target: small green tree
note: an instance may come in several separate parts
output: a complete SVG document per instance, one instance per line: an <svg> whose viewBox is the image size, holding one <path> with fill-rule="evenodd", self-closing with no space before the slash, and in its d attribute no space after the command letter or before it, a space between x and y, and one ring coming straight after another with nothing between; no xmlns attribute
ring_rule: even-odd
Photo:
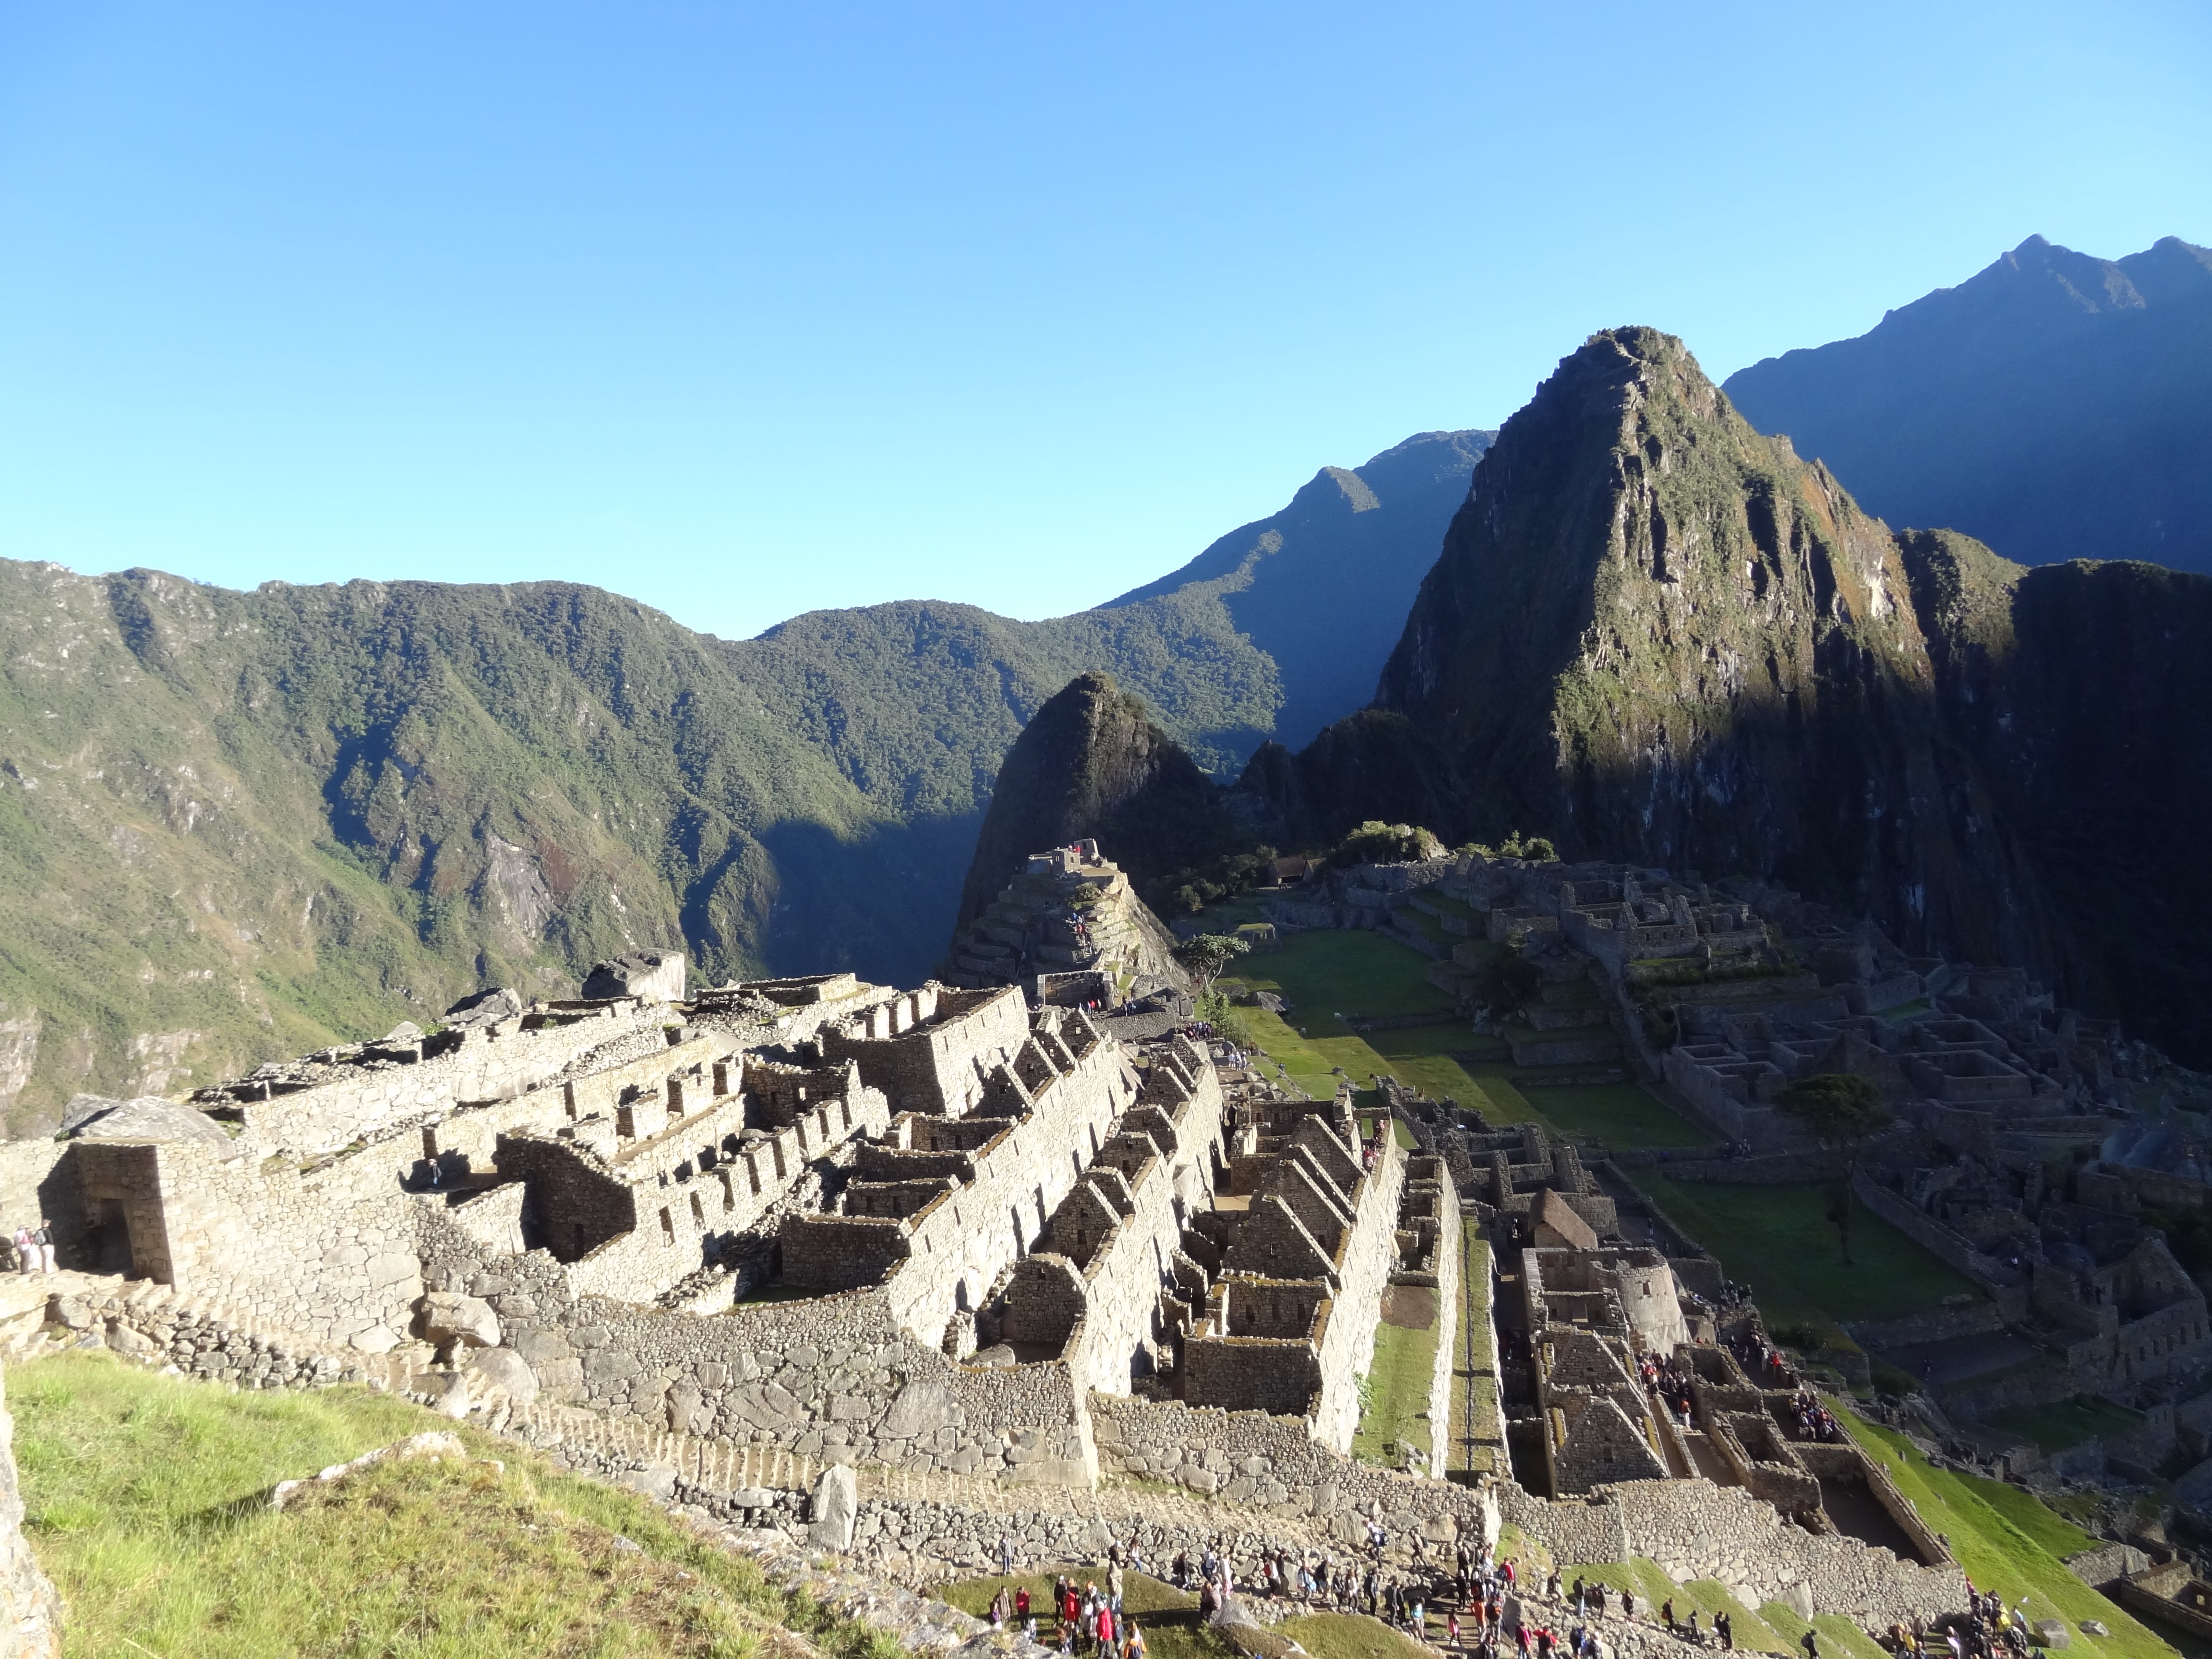
<svg viewBox="0 0 2212 1659"><path fill-rule="evenodd" d="M1825 1148L1843 1156L1844 1167L1840 1189L1829 1215L1838 1229L1845 1264L1852 1265L1851 1227L1854 1207L1852 1183L1858 1158L1866 1143L1895 1122L1872 1080L1853 1074L1832 1073L1811 1075L1786 1085L1776 1097L1775 1107L1798 1121Z"/></svg>
<svg viewBox="0 0 2212 1659"><path fill-rule="evenodd" d="M1369 820L1350 831L1328 857L1330 866L1340 868L1359 864L1419 861L1440 857L1445 850L1440 839L1425 827Z"/></svg>
<svg viewBox="0 0 2212 1659"><path fill-rule="evenodd" d="M1072 908L1081 912L1094 908L1106 897L1106 889L1096 884L1086 882L1078 885L1069 896L1067 902Z"/></svg>
<svg viewBox="0 0 2212 1659"><path fill-rule="evenodd" d="M1194 975L1201 988L1210 987L1232 959L1250 951L1249 941L1235 936L1220 934L1200 934L1177 946L1174 953L1176 960Z"/></svg>

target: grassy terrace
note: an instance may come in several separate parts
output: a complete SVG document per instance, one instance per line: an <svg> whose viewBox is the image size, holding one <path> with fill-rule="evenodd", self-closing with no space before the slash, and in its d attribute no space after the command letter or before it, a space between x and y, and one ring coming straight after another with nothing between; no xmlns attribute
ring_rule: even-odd
<svg viewBox="0 0 2212 1659"><path fill-rule="evenodd" d="M2142 1425L2142 1414L2100 1398L2084 1395L2069 1401L2032 1407L2014 1407L1993 1413L1987 1419L1990 1425L2030 1440L2045 1452L2057 1452L2094 1438L2126 1433Z"/></svg>
<svg viewBox="0 0 2212 1659"><path fill-rule="evenodd" d="M1363 1410L1352 1447L1354 1456L1395 1468L1401 1462L1389 1451L1393 1442L1407 1441L1426 1450L1431 1443L1431 1425L1425 1419L1439 1337L1439 1312L1435 1291L1424 1286L1387 1286L1363 1399Z"/></svg>
<svg viewBox="0 0 2212 1659"><path fill-rule="evenodd" d="M1450 1438L1446 1472L1455 1477L1493 1472L1502 1442L1503 1425L1498 1420L1495 1395L1487 1380L1495 1375L1494 1335L1488 1320L1478 1316L1490 1281L1491 1247L1471 1223L1463 1230L1462 1287L1476 1286L1473 1316L1464 1304L1459 1323L1452 1389ZM1471 1426L1468 1419L1470 1378L1476 1381ZM1475 1444L1468 1445L1470 1425Z"/></svg>
<svg viewBox="0 0 2212 1659"><path fill-rule="evenodd" d="M1281 994L1291 1006L1287 1020L1259 1010L1238 1011L1261 1047L1309 1094L1332 1094L1339 1066L1360 1086L1385 1072L1438 1099L1448 1096L1483 1111L1494 1124L1542 1120L1568 1134L1613 1146L1687 1148L1710 1144L1710 1135L1636 1084L1521 1087L1516 1079L1541 1079L1547 1072L1514 1067L1503 1042L1477 1037L1458 1022L1355 1033L1347 1021L1423 1013L1449 1015L1453 999L1425 977L1431 961L1402 943L1374 932L1322 930L1287 935L1279 949L1243 958L1235 982ZM1574 1076L1588 1069L1570 1067L1557 1074Z"/></svg>
<svg viewBox="0 0 2212 1659"><path fill-rule="evenodd" d="M1826 1185L1759 1186L1680 1183L1648 1167L1630 1171L1636 1182L1679 1226L1721 1260L1730 1277L1749 1285L1771 1328L1808 1323L1829 1331L1839 1321L1899 1317L1940 1305L1950 1295L1978 1293L1973 1283L1861 1206L1852 1225L1856 1266L1844 1265L1835 1226L1827 1219L1833 1188Z"/></svg>
<svg viewBox="0 0 2212 1659"><path fill-rule="evenodd" d="M896 1659L896 1645L775 1589L751 1565L691 1537L644 1498L561 1473L530 1452L459 1429L474 1455L503 1463L380 1465L270 1511L269 1488L425 1430L456 1427L422 1409L358 1389L237 1394L126 1366L103 1355L67 1354L13 1370L9 1386L30 1544L66 1601L65 1650L72 1658L276 1659L276 1656L394 1656L396 1659L539 1659L539 1656L684 1656L685 1659L805 1655L783 1632L798 1631L840 1659Z"/></svg>
<svg viewBox="0 0 2212 1659"><path fill-rule="evenodd" d="M1848 1433L1880 1460L1929 1527L1948 1537L1956 1559L1978 1587L2000 1590L2012 1607L2027 1598L2031 1617L2060 1616L2075 1628L2075 1646L2127 1659L2172 1659L2173 1649L2118 1605L2078 1580L2063 1565L2063 1556L2094 1547L2096 1540L2025 1491L2008 1485L1935 1468L1899 1434L1861 1420L1838 1402L1831 1402ZM2082 1619L2101 1619L2112 1632L2107 1638L2084 1638L2077 1628Z"/></svg>

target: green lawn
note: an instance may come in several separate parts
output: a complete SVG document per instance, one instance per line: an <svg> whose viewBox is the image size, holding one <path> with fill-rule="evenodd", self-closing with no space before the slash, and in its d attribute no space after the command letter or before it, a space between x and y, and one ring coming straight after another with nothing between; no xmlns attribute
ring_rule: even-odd
<svg viewBox="0 0 2212 1659"><path fill-rule="evenodd" d="M1730 1277L1750 1286L1771 1328L1805 1323L1832 1330L1838 1321L1889 1319L1926 1310L1961 1292L1978 1294L1974 1284L1860 1206L1852 1228L1856 1265L1844 1265L1835 1227L1827 1218L1834 1188L1826 1184L1768 1186L1674 1182L1654 1168L1630 1170L1632 1177L1681 1229L1720 1259Z"/></svg>
<svg viewBox="0 0 2212 1659"><path fill-rule="evenodd" d="M2008 1607L2027 1598L2030 1617L2061 1616L2073 1629L2075 1647L2134 1659L2173 1659L2173 1649L2123 1608L2073 1576L2063 1565L2063 1556L2093 1546L2095 1540L2021 1488L1933 1468L1901 1435L1861 1420L1839 1401L1829 1402L1848 1432L1881 1462L1929 1526L1948 1538L1954 1555L1979 1588L2001 1590ZM2107 1638L2083 1638L2078 1628L2082 1619L2100 1619L2112 1632Z"/></svg>
<svg viewBox="0 0 2212 1659"><path fill-rule="evenodd" d="M103 1354L63 1354L12 1370L8 1382L29 1542L65 1600L64 1644L70 1659L155 1654L165 1659L276 1659L277 1656L392 1655L408 1659L532 1659L549 1654L730 1658L795 1653L780 1630L797 1630L844 1659L896 1659L896 1644L775 1589L752 1565L681 1531L648 1499L558 1471L537 1455L363 1389L241 1393L129 1367ZM281 1513L265 1501L271 1486L433 1428L457 1431L479 1462L391 1462L301 1494Z"/></svg>
<svg viewBox="0 0 2212 1659"><path fill-rule="evenodd" d="M1237 1659L1239 1650L1217 1631L1199 1622L1197 1595L1181 1592L1146 1574L1127 1571L1124 1577L1124 1607L1144 1632L1148 1652L1158 1659ZM1053 1645L1057 1620L1051 1611L1054 1581L1052 1574L1017 1575L1012 1577L988 1577L967 1579L936 1587L933 1593L948 1604L979 1617L986 1616L990 1602L1001 1587L1029 1588L1042 1641ZM1104 1589L1105 1569L1085 1567L1073 1574L1079 1587L1093 1580Z"/></svg>
<svg viewBox="0 0 2212 1659"><path fill-rule="evenodd" d="M1431 1425L1422 1418L1430 1407L1429 1391L1434 1371L1439 1335L1437 1318L1420 1329L1409 1328L1386 1318L1376 1328L1374 1353L1364 1392L1365 1403L1352 1447L1355 1457L1396 1468L1401 1462L1388 1450L1393 1442L1404 1441L1429 1450L1432 1441Z"/></svg>
<svg viewBox="0 0 2212 1659"><path fill-rule="evenodd" d="M1447 1472L1456 1475L1492 1472L1502 1452L1502 1426L1498 1421L1494 1393L1486 1384L1475 1389L1473 1447L1468 1444L1468 1387L1470 1377L1486 1379L1495 1374L1494 1336L1489 1320L1468 1314L1463 1303L1457 1334ZM1462 1229L1462 1284L1486 1287L1491 1272L1491 1247L1471 1223ZM1485 1304L1480 1290L1473 1302L1478 1311Z"/></svg>
<svg viewBox="0 0 2212 1659"><path fill-rule="evenodd" d="M1434 1659L1432 1651L1406 1635L1361 1613L1320 1613L1289 1618L1279 1627L1281 1633L1295 1640L1312 1659Z"/></svg>
<svg viewBox="0 0 2212 1659"><path fill-rule="evenodd" d="M2032 1407L2015 1407L1993 1413L1986 1419L1990 1425L2029 1439L2045 1452L2057 1452L2094 1438L2127 1433L2142 1424L2142 1414L2098 1397L2084 1395L2069 1401Z"/></svg>
<svg viewBox="0 0 2212 1659"><path fill-rule="evenodd" d="M1608 1147L1691 1148L1710 1144L1711 1136L1635 1084L1519 1089L1511 1079L1516 1071L1504 1042L1475 1036L1461 1022L1354 1034L1340 1018L1448 1011L1452 999L1425 978L1431 961L1401 943L1367 931L1317 930L1288 936L1281 951L1242 959L1238 981L1251 988L1279 992L1291 1005L1286 1020L1253 1008L1237 1012L1255 1042L1311 1095L1328 1096L1336 1086L1332 1068L1340 1066L1363 1088L1377 1072L1386 1072L1436 1099L1449 1098L1481 1111L1495 1125L1540 1120L1577 1139L1595 1139Z"/></svg>

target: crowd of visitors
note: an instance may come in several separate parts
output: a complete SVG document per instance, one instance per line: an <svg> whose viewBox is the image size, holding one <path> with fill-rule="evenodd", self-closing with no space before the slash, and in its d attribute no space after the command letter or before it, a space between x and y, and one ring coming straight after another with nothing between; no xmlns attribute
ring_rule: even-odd
<svg viewBox="0 0 2212 1659"><path fill-rule="evenodd" d="M1736 1633L1729 1610L1679 1609L1672 1595L1654 1607L1632 1589L1578 1574L1568 1583L1558 1569L1522 1583L1516 1560L1496 1555L1491 1547L1461 1540L1448 1562L1414 1536L1411 1569L1386 1563L1391 1534L1382 1524L1370 1522L1364 1549L1336 1556L1279 1547L1263 1549L1241 1569L1234 1565L1218 1534L1195 1557L1180 1549L1160 1574L1177 1590L1197 1593L1200 1620L1212 1618L1240 1589L1292 1610L1364 1613L1427 1644L1469 1659L1610 1659L1619 1643L1601 1632L1612 1619L1664 1631L1677 1642L1726 1653L1735 1650ZM1030 1590L1012 1583L998 1590L990 1606L990 1622L1084 1659L1143 1659L1146 1638L1124 1605L1126 1574L1148 1571L1138 1531L1106 1551L1104 1582L1059 1575L1047 1610L1032 1608ZM2029 1659L2030 1626L2025 1606L2008 1609L2000 1595L1972 1591L1969 1609L1963 1613L1897 1624L1874 1638L1899 1659ZM1822 1659L1817 1635L1808 1629L1798 1642L1807 1659ZM1000 1539L1002 1571L1011 1579L1013 1560L1011 1544ZM1040 1616L1052 1622L1041 1635Z"/></svg>

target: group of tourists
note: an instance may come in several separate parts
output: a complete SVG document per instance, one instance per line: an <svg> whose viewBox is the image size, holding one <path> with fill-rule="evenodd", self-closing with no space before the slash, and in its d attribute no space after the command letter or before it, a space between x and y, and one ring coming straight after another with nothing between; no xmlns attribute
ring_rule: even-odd
<svg viewBox="0 0 2212 1659"><path fill-rule="evenodd" d="M36 1226L19 1225L15 1231L12 1240L17 1270L26 1275L40 1273L51 1274L58 1271L56 1251L50 1227L42 1218Z"/></svg>
<svg viewBox="0 0 2212 1659"><path fill-rule="evenodd" d="M1638 1358L1638 1369L1646 1389L1664 1407L1672 1420L1686 1429L1691 1426L1693 1404L1691 1385L1692 1371L1673 1355L1661 1356L1647 1352Z"/></svg>
<svg viewBox="0 0 2212 1659"><path fill-rule="evenodd" d="M1513 1559L1498 1557L1489 1544L1462 1540L1448 1568L1415 1534L1411 1571L1386 1566L1390 1534L1379 1521L1369 1521L1364 1549L1338 1557L1265 1547L1242 1577L1244 1589L1273 1601L1303 1603L1316 1610L1366 1613L1422 1642L1469 1659L1609 1659L1616 1645L1601 1636L1601 1624L1611 1617L1660 1626L1678 1642L1730 1654L1735 1649L1730 1610L1678 1609L1671 1595L1654 1608L1632 1589L1577 1575L1567 1584L1558 1569L1520 1584ZM1014 1550L1006 1536L998 1540L1001 1571L1009 1583L997 1591L988 1608L991 1625L1046 1642L1073 1659L1146 1659L1146 1638L1123 1606L1125 1572L1146 1571L1139 1528L1107 1548L1104 1582L1057 1577L1050 1609L1033 1609L1030 1590L1012 1583ZM1971 1611L1929 1623L1917 1618L1875 1638L1899 1659L2031 1659L2027 1609L2007 1609L2001 1595L1971 1591ZM1228 1602L1240 1582L1223 1535L1217 1534L1194 1556L1180 1548L1164 1571L1175 1589L1198 1593L1200 1619L1209 1619ZM1808 1629L1799 1641L1806 1659L1822 1659L1816 1635ZM1040 1638L1039 1614L1053 1619L1056 1628Z"/></svg>
<svg viewBox="0 0 2212 1659"><path fill-rule="evenodd" d="M1878 1640L1900 1659L2027 1659L2033 1638L2025 1601L2016 1608L2007 1608L2001 1593L1976 1591L1969 1579L1969 1608L1964 1615L1951 1615L1931 1624L1917 1615L1908 1622L1895 1624Z"/></svg>
<svg viewBox="0 0 2212 1659"><path fill-rule="evenodd" d="M1823 1442L1841 1442L1844 1437L1840 1426L1814 1390L1802 1388L1794 1397L1793 1407L1799 1438Z"/></svg>

